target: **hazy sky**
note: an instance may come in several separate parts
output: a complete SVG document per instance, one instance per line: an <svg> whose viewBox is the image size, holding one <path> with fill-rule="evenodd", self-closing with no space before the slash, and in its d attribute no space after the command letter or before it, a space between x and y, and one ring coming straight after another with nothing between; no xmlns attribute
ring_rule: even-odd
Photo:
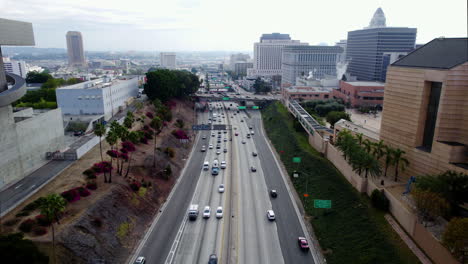
<svg viewBox="0 0 468 264"><path fill-rule="evenodd" d="M347 38L347 31L363 28L368 25L373 14L378 7L382 7L387 19L387 26L417 27L417 43L425 43L439 36L452 37L467 37L467 0L289 0L285 1L269 0L98 0L0 0L0 17L25 21L33 23L37 47L66 48L65 33L70 30L83 32L85 50L128 50L173 51L237 50L252 51L254 42L258 41L261 34L274 32L287 33L293 38L313 45L323 42L333 45L336 41Z"/></svg>

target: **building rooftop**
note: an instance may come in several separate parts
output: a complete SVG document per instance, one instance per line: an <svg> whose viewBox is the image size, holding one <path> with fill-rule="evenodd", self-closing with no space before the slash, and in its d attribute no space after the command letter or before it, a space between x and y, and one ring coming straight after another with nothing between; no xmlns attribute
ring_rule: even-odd
<svg viewBox="0 0 468 264"><path fill-rule="evenodd" d="M385 83L380 82L364 81L344 81L347 83L354 86L380 86L384 87L385 85Z"/></svg>
<svg viewBox="0 0 468 264"><path fill-rule="evenodd" d="M458 65L468 61L468 38L437 38L410 53L406 56L393 63L392 66L425 68L446 69L450 69Z"/></svg>
<svg viewBox="0 0 468 264"><path fill-rule="evenodd" d="M316 92L328 93L333 89L331 88L320 87L304 86L292 86L290 87L284 88L287 92L298 93L318 93Z"/></svg>
<svg viewBox="0 0 468 264"><path fill-rule="evenodd" d="M269 34L262 34L260 41L267 40L291 40L291 36L290 38L289 34L273 33Z"/></svg>
<svg viewBox="0 0 468 264"><path fill-rule="evenodd" d="M132 77L125 79L114 79L107 77L99 79L93 80L92 80L72 85L58 88L59 89L65 90L65 89L69 90L74 89L99 89L103 88L108 87L117 83L120 82L132 79L137 77Z"/></svg>

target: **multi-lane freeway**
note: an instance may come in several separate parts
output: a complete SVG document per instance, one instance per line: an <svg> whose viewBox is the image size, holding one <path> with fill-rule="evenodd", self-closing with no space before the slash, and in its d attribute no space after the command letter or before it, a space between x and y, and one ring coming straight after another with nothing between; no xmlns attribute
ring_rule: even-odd
<svg viewBox="0 0 468 264"><path fill-rule="evenodd" d="M205 112L198 115L198 123L226 124L227 129L216 131L202 131L198 133L194 148L180 179L164 206L133 256L132 261L138 256L145 256L147 263L208 263L209 255L216 254L219 263L315 263L311 251L301 250L298 245L298 236L309 237L303 223L303 217L299 215L274 156L263 132L260 112L238 112L236 103L231 102L212 102L213 112ZM198 204L199 215L195 221L188 220L188 209L191 204ZM215 176L211 175L215 160L220 164L224 160L227 166ZM267 210L273 210L276 218L273 222L267 218ZM203 218L205 206L210 206L211 213L209 218ZM216 217L217 207L223 207L222 217ZM273 188L279 193L275 199L269 195ZM209 170L202 170L205 160L209 163ZM222 193L219 188L221 184L225 187ZM213 122L213 114L218 115ZM311 250L316 250L312 243Z"/></svg>

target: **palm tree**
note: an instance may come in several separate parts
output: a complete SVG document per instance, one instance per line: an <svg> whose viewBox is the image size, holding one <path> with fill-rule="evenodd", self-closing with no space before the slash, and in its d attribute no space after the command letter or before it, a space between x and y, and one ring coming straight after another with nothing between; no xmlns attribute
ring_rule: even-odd
<svg viewBox="0 0 468 264"><path fill-rule="evenodd" d="M352 167L353 171L354 171L360 175L361 175L363 168L364 170L365 161L367 154L366 152L361 149L356 149L356 151L354 151L352 156L350 156L349 162Z"/></svg>
<svg viewBox="0 0 468 264"><path fill-rule="evenodd" d="M378 160L380 160L385 154L385 148L384 141L382 140L378 141L380 142L374 143L373 153L372 151L372 153L374 157Z"/></svg>
<svg viewBox="0 0 468 264"><path fill-rule="evenodd" d="M162 123L161 119L157 116L151 120L150 126L155 130L154 141L154 150L153 163L153 167L156 168L156 140L157 136L160 132L161 131Z"/></svg>
<svg viewBox="0 0 468 264"><path fill-rule="evenodd" d="M47 220L51 223L52 235L53 255L54 263L56 263L55 246L55 237L54 220L59 224L59 219L60 215L65 209L66 203L65 199L61 196L57 194L49 194L42 200L39 206L41 214L45 216Z"/></svg>
<svg viewBox="0 0 468 264"><path fill-rule="evenodd" d="M341 131L340 131L337 137L336 145L338 149L342 151L344 159L347 160L348 155L350 151L350 150L355 143L355 141L350 131L346 129L345 129Z"/></svg>
<svg viewBox="0 0 468 264"><path fill-rule="evenodd" d="M370 154L372 152L373 144L369 139L365 139L362 143L363 147L366 152Z"/></svg>
<svg viewBox="0 0 468 264"><path fill-rule="evenodd" d="M105 135L106 131L106 129L104 125L100 123L99 123L95 125L94 130L94 134L99 137L99 144L100 148L101 162L103 161L102 146L101 141L102 136Z"/></svg>
<svg viewBox="0 0 468 264"><path fill-rule="evenodd" d="M385 164L384 177L386 177L388 167L393 163L393 155L394 149L389 146L385 146L384 154L385 156Z"/></svg>
<svg viewBox="0 0 468 264"><path fill-rule="evenodd" d="M365 171L365 178L367 178L369 173L372 176L370 177L375 177L375 178L379 176L381 172L381 169L380 164L377 159L372 156L371 154L367 153L365 154L363 161L363 167Z"/></svg>
<svg viewBox="0 0 468 264"><path fill-rule="evenodd" d="M128 137L129 137L130 142L129 142L124 145L125 142L121 144L126 148L126 149L129 153L128 163L127 170L125 176L126 178L128 175L130 170L130 166L132 158L132 154L136 149L134 145L138 143L141 137L141 134L137 132L131 131L133 132L130 132ZM131 141L131 144L127 144L130 143Z"/></svg>
<svg viewBox="0 0 468 264"><path fill-rule="evenodd" d="M111 129L108 133L106 137L106 141L111 145L111 150L114 150L114 145L117 143L118 139L116 132L111 127ZM110 170L109 183L113 182L112 181L112 169L113 157L111 156L110 155L111 159L111 166ZM105 182L107 182L105 172L104 174Z"/></svg>
<svg viewBox="0 0 468 264"><path fill-rule="evenodd" d="M362 145L363 141L363 134L361 133L357 134L355 136L357 140L359 145Z"/></svg>
<svg viewBox="0 0 468 264"><path fill-rule="evenodd" d="M393 164L395 167L395 183L398 179L398 173L400 169L403 171L405 170L407 165L409 165L409 161L404 157L403 156L406 152L398 148L394 150L393 157Z"/></svg>

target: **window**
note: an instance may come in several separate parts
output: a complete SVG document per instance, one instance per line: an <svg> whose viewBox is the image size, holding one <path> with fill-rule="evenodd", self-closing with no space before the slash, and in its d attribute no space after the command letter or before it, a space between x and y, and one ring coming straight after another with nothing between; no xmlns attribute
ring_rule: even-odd
<svg viewBox="0 0 468 264"><path fill-rule="evenodd" d="M427 109L426 119L424 127L423 140L422 147L426 150L430 152L432 148L434 133L437 119L438 109L440 98L442 83L440 82L430 82L430 87L428 104Z"/></svg>
<svg viewBox="0 0 468 264"><path fill-rule="evenodd" d="M329 98L329 95L324 95L324 98L327 98L325 99Z"/></svg>

